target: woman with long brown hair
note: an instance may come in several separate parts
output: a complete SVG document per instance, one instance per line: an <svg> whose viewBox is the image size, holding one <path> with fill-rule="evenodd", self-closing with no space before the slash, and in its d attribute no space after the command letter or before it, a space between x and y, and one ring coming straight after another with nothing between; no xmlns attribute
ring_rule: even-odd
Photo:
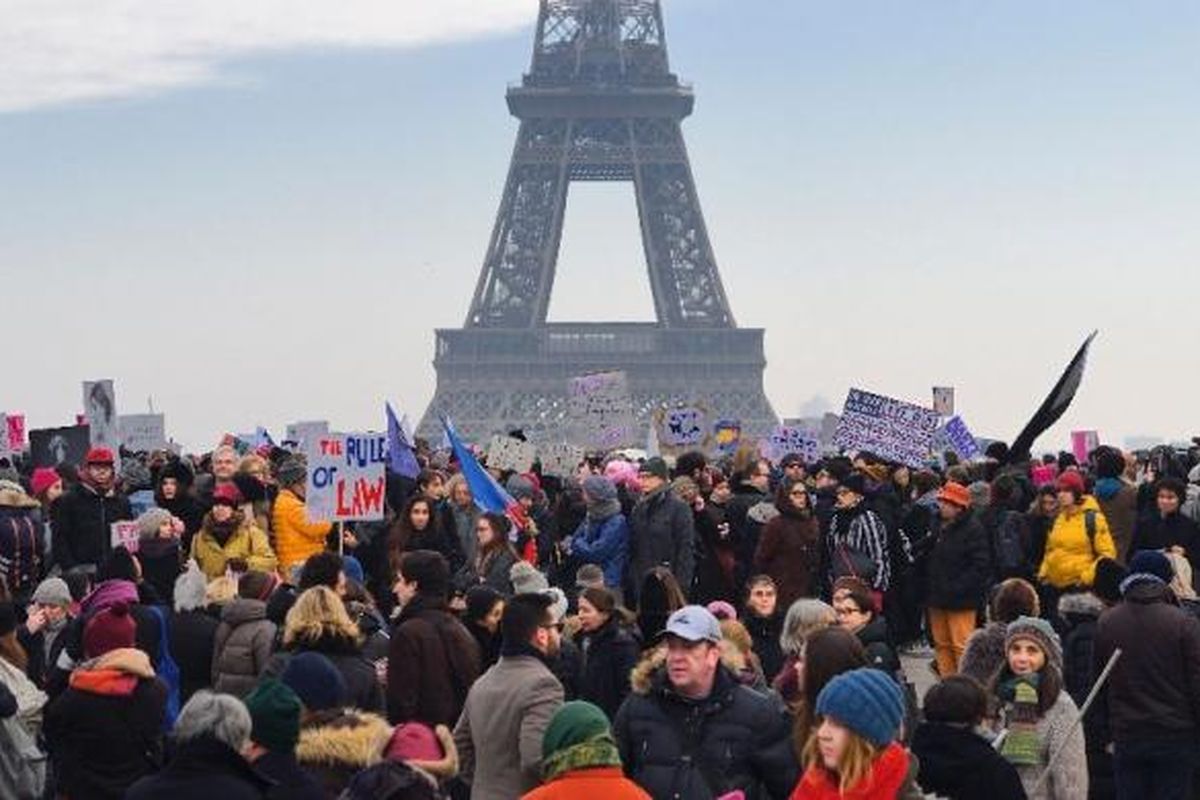
<svg viewBox="0 0 1200 800"><path fill-rule="evenodd" d="M816 726L816 702L821 692L830 681L840 674L867 666L868 662L865 652L857 637L841 628L826 628L814 632L806 641L794 664L801 692L789 704L793 717L793 745L801 764L805 766L805 747Z"/></svg>
<svg viewBox="0 0 1200 800"><path fill-rule="evenodd" d="M511 595L513 590L510 575L511 568L518 560L517 552L509 540L510 520L502 514L486 513L478 517L475 530L477 541L475 555L471 562L462 568L456 578L456 588L464 592L475 586L486 586L505 596Z"/></svg>
<svg viewBox="0 0 1200 800"><path fill-rule="evenodd" d="M670 569L660 566L648 571L642 582L639 593L638 620L642 641L651 642L662 632L670 615L687 604L687 599L678 581Z"/></svg>
<svg viewBox="0 0 1200 800"><path fill-rule="evenodd" d="M385 618L390 618L395 610L395 599L391 590L399 573L400 560L405 553L418 550L429 550L441 553L450 565L452 573L462 561L455 534L443 532L434 501L424 494L417 493L410 496L391 524L385 536L378 537L371 547L372 553L369 560L374 563L370 588Z"/></svg>
<svg viewBox="0 0 1200 800"><path fill-rule="evenodd" d="M578 598L579 633L576 640L582 655L579 685L581 690L580 699L597 704L612 720L630 689L630 674L639 659L640 644L630 629L634 616L618 604L614 593L604 588L585 588Z"/></svg>

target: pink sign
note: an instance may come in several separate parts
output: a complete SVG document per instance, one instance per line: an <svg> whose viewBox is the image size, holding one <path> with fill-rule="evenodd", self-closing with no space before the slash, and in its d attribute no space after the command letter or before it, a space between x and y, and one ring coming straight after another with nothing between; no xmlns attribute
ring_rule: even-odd
<svg viewBox="0 0 1200 800"><path fill-rule="evenodd" d="M1082 465L1087 462L1089 454L1099 447L1099 437L1097 431L1091 430L1089 431L1073 431L1071 435L1072 449L1077 461Z"/></svg>
<svg viewBox="0 0 1200 800"><path fill-rule="evenodd" d="M23 451L26 445L26 435L25 414L10 414L6 416L7 422L7 436L10 449L14 452L19 452Z"/></svg>

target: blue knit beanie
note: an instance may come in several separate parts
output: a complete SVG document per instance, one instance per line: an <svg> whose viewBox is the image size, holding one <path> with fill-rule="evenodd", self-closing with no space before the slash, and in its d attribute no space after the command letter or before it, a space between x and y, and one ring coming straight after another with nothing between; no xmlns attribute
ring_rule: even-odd
<svg viewBox="0 0 1200 800"><path fill-rule="evenodd" d="M1174 571L1169 560L1160 550L1138 550L1129 562L1129 574L1145 574L1152 575L1160 579L1165 583L1169 583L1174 577Z"/></svg>
<svg viewBox="0 0 1200 800"><path fill-rule="evenodd" d="M861 668L835 676L818 695L816 710L818 715L831 718L878 747L885 747L897 738L904 715L904 699L897 682L884 672L870 668Z"/></svg>
<svg viewBox="0 0 1200 800"><path fill-rule="evenodd" d="M304 652L291 656L281 676L281 682L290 688L299 698L307 710L316 711L339 708L347 701L349 693L343 676L326 656L315 652Z"/></svg>

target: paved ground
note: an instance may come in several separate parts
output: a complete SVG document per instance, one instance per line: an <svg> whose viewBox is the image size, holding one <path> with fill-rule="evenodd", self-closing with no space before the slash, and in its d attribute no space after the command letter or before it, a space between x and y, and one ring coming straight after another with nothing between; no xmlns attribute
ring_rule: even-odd
<svg viewBox="0 0 1200 800"><path fill-rule="evenodd" d="M935 676L929 667L929 662L934 657L931 650L928 655L901 655L900 659L902 667L909 680L913 682L916 688L918 698L923 699L925 693L937 680Z"/></svg>

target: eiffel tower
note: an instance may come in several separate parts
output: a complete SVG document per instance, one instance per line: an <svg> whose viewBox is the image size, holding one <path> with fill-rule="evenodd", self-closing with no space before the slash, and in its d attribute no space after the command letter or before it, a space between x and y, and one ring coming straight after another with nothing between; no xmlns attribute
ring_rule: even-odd
<svg viewBox="0 0 1200 800"><path fill-rule="evenodd" d="M418 429L427 438L439 435L438 413L447 413L461 433L476 440L520 426L533 442L559 437L566 423L568 378L592 372L625 370L641 432L641 444L655 408L680 403L704 403L715 416L741 420L744 434L763 435L778 421L763 391L763 330L737 328L718 270L701 211L680 123L693 112L694 93L669 70L660 0L541 0L531 67L520 85L507 90L507 105L520 124L501 205L464 328L436 330L436 393ZM574 181L632 181L657 321L644 323L547 323L569 185Z"/></svg>

